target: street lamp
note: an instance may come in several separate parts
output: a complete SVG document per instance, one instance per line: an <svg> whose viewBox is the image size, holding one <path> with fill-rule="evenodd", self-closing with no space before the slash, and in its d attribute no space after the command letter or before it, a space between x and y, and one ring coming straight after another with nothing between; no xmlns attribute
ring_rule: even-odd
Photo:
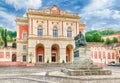
<svg viewBox="0 0 120 83"><path fill-rule="evenodd" d="M32 51L29 56L30 56L30 62L28 63L32 63L32 55L33 57L32 53Z"/></svg>

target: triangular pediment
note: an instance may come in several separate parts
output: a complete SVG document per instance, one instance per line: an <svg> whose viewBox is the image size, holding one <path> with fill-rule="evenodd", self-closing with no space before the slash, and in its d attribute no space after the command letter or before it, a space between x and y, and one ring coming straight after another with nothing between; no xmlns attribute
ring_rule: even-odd
<svg viewBox="0 0 120 83"><path fill-rule="evenodd" d="M35 12L38 13L36 12L44 14L57 15L61 15L74 16L79 16L76 14L74 14L63 10L59 8L55 5L54 4L51 8L47 8L42 10L29 10L35 13ZM28 10L28 12L29 12L29 11Z"/></svg>

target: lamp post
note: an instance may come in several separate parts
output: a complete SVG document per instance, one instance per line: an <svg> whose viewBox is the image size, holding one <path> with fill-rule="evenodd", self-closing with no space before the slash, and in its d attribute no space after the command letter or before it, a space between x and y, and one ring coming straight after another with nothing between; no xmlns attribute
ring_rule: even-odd
<svg viewBox="0 0 120 83"><path fill-rule="evenodd" d="M29 56L30 56L30 62L28 63L32 63L32 51Z"/></svg>

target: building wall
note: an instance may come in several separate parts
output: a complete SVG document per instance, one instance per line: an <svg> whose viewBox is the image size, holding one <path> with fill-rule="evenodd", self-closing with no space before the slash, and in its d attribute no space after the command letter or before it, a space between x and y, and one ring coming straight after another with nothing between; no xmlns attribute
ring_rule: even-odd
<svg viewBox="0 0 120 83"><path fill-rule="evenodd" d="M0 48L0 62L12 62L12 56L15 55L16 57L16 49L8 48Z"/></svg>
<svg viewBox="0 0 120 83"><path fill-rule="evenodd" d="M39 62L39 61L43 63L47 63L49 60L50 64L51 62L60 63L65 62L69 62L73 61L74 57L73 57L74 39L74 38L79 32L80 30L83 34L84 32L85 23L79 22L80 18L79 16L75 14L71 14L65 11L59 9L58 7L54 6L52 7L47 9L39 10L28 10L27 14L27 18L20 18L16 19L17 27L17 32L19 32L17 35L17 61L23 62L24 57L22 56L26 56L26 61L29 62L35 63ZM58 35L57 37L53 37L53 30L55 26L58 31ZM42 36L38 36L37 33L38 28L42 28L43 32L43 34ZM69 27L72 32L72 37L67 37L67 31ZM27 38L25 39L21 39L21 34L26 31L27 33ZM57 8L56 12L57 11L59 10L59 12L54 13L52 12L52 8ZM24 46L26 46L26 49L24 49ZM67 48L68 50L69 48L69 54L68 52ZM55 57L54 55L55 53ZM55 62L54 60L55 58ZM49 13L51 14L48 14ZM40 61L41 60L43 61Z"/></svg>
<svg viewBox="0 0 120 83"><path fill-rule="evenodd" d="M112 34L114 35L103 36L103 38L105 41L108 37L109 38L112 40L115 36L118 40L118 43L120 43L120 34Z"/></svg>
<svg viewBox="0 0 120 83"><path fill-rule="evenodd" d="M93 61L96 62L103 63L107 64L114 61L116 64L116 54L114 49L107 49L103 47L91 47L91 56Z"/></svg>

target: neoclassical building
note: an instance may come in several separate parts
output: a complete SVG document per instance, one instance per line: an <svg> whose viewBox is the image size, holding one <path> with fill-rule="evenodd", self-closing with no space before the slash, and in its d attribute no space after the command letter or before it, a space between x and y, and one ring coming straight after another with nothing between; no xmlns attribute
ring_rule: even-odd
<svg viewBox="0 0 120 83"><path fill-rule="evenodd" d="M60 9L55 5L50 8L45 9L41 10L29 9L28 10L26 13L27 17L23 18L24 17L20 17L16 18L17 30L17 61L23 62L42 63L56 63L69 62L73 61L74 57L73 53L74 45L74 38L79 32L80 30L83 34L84 33L85 25L84 23L80 22L80 16L76 14L70 13L66 11Z"/></svg>

